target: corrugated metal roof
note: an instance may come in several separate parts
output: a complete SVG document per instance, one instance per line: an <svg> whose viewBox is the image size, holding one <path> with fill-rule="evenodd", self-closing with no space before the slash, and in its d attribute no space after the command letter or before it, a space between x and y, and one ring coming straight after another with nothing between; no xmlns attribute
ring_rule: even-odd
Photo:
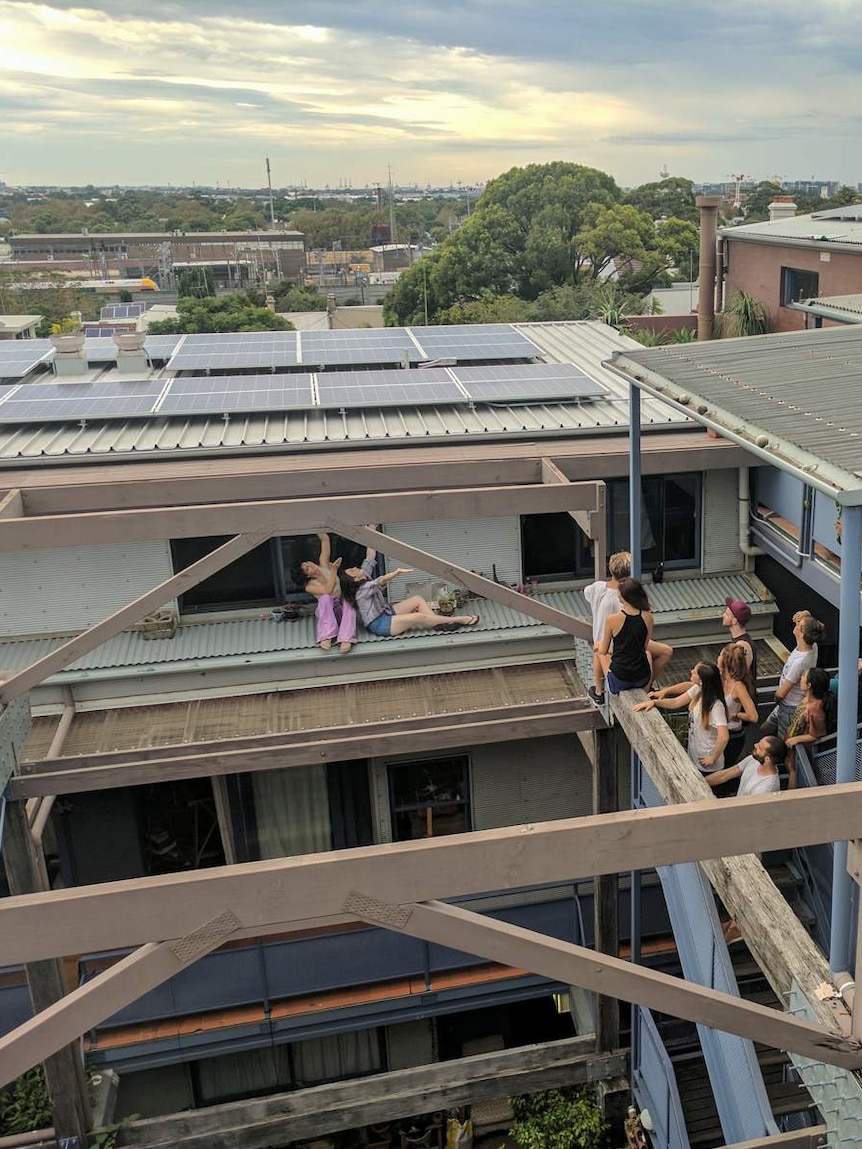
<svg viewBox="0 0 862 1149"><path fill-rule="evenodd" d="M728 239L748 239L771 243L780 243L784 240L803 241L820 244L839 244L862 245L862 220L831 218L825 214L814 213L758 223L720 229L721 236Z"/></svg>
<svg viewBox="0 0 862 1149"><path fill-rule="evenodd" d="M862 376L862 327L856 325L784 334L714 341L639 351L614 357L615 365L653 397L664 397L692 412L692 417L771 463L846 503L862 503L862 406L859 402L859 381Z"/></svg>
<svg viewBox="0 0 862 1149"><path fill-rule="evenodd" d="M142 673L159 668L193 667L216 660L280 661L302 651L315 651L314 620L310 615L291 623L277 624L265 618L193 623L182 626L173 639L146 641L137 632L122 633L81 658L55 677L55 682L135 667ZM686 579L675 579L647 588L660 623L721 616L726 597L750 602L753 614L773 614L776 608L771 597L761 598L764 588L743 573ZM398 643L476 643L478 633L486 640L496 637L512 638L514 631L528 631L541 636L561 633L518 611L489 600L480 600L474 609L481 617L477 628L430 636L419 632L398 637ZM5 671L19 670L54 650L64 640L60 636L0 642L0 667ZM580 589L538 594L540 600L571 615L589 617L589 608ZM359 644L397 641L364 632Z"/></svg>
<svg viewBox="0 0 862 1149"><path fill-rule="evenodd" d="M862 323L862 294L857 293L816 298L800 301L789 305L794 309L825 318L845 323Z"/></svg>
<svg viewBox="0 0 862 1149"><path fill-rule="evenodd" d="M550 362L573 363L608 387L611 395L598 401L564 403L386 408L371 408L339 412L319 409L272 414L239 414L226 421L223 417L189 417L32 426L0 426L0 461L26 463L35 459L64 462L74 458L118 458L235 453L266 450L285 452L394 443L452 442L480 438L540 437L621 431L628 426L628 387L602 364L613 352L641 346L601 322L562 322L514 325L540 348ZM642 404L642 423L645 428L683 426L689 421L665 405L647 400ZM112 378L111 371L99 374L100 379Z"/></svg>

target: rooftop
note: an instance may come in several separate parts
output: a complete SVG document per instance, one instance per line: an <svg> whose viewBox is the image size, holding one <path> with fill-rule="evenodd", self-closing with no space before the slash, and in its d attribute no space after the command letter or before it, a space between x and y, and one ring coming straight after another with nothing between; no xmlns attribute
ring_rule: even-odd
<svg viewBox="0 0 862 1149"><path fill-rule="evenodd" d="M10 332L17 334L27 330L41 322L43 317L39 315L5 314L0 314L0 335L6 334Z"/></svg>
<svg viewBox="0 0 862 1149"><path fill-rule="evenodd" d="M862 205L846 208L833 209L753 224L721 228L719 234L726 239L772 243L811 244L819 247L854 248L862 244Z"/></svg>
<svg viewBox="0 0 862 1149"><path fill-rule="evenodd" d="M862 405L859 401L859 382L862 371L862 326L847 326L824 329L708 342L616 353L611 360L613 366L650 396L666 400L673 409L683 412L769 463L791 473L844 504L862 504Z"/></svg>
<svg viewBox="0 0 862 1149"><path fill-rule="evenodd" d="M799 302L788 304L792 308L824 319L847 324L862 323L862 293L855 293L803 300Z"/></svg>

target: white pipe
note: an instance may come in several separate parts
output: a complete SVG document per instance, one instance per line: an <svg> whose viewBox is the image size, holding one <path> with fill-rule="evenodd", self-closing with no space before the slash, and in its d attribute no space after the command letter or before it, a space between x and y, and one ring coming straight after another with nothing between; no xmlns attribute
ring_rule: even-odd
<svg viewBox="0 0 862 1149"><path fill-rule="evenodd" d="M738 470L738 547L746 558L759 556L765 553L762 549L752 544L750 538L750 468L741 466Z"/></svg>
<svg viewBox="0 0 862 1149"><path fill-rule="evenodd" d="M56 1143L53 1126L42 1130L0 1137L0 1149L22 1149L26 1148L33 1149L40 1147L56 1149Z"/></svg>

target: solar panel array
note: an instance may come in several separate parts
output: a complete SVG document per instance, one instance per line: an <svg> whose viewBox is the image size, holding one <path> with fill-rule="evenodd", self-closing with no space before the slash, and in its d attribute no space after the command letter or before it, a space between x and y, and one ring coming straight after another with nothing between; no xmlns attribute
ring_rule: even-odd
<svg viewBox="0 0 862 1149"><path fill-rule="evenodd" d="M312 369L332 366L395 365L450 359L454 361L503 361L542 358L539 348L507 324L490 324L365 330L213 334L186 335L169 362L169 371L186 371L305 367Z"/></svg>
<svg viewBox="0 0 862 1149"><path fill-rule="evenodd" d="M168 361L184 336L177 334L166 334L164 335L147 335L145 342L145 350L150 359Z"/></svg>
<svg viewBox="0 0 862 1149"><path fill-rule="evenodd" d="M567 401L603 396L609 390L572 365L542 363L492 366L278 374L216 375L132 382L123 380L91 383L29 383L0 389L0 423L194 416L215 416L292 411L348 410L391 406L406 407L503 402L508 403Z"/></svg>
<svg viewBox="0 0 862 1149"><path fill-rule="evenodd" d="M138 302L136 303L130 303L114 304L103 306L100 311L100 320L106 320L137 319L147 310L147 304Z"/></svg>
<svg viewBox="0 0 862 1149"><path fill-rule="evenodd" d="M19 340L15 339L0 341L0 378L18 379L24 376L52 355L53 347L49 339L37 339Z"/></svg>

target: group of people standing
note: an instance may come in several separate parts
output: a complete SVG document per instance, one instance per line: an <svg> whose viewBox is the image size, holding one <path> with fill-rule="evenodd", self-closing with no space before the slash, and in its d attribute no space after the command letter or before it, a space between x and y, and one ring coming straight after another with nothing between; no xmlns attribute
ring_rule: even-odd
<svg viewBox="0 0 862 1149"><path fill-rule="evenodd" d="M693 666L689 679L660 689L655 682L673 653L672 648L653 639L653 618L647 592L640 582L630 577L631 556L624 551L610 557L610 580L593 583L584 590L593 615L594 659L594 684L589 693L595 703L603 704L605 686L613 695L629 689L648 689L648 699L635 705L635 711L688 709L687 751L693 764L721 797L738 778L738 796L779 791L781 775L786 772L788 789L796 785L795 746L812 742L834 731L837 703L827 671L817 667L818 645L826 634L823 624L804 609L793 616L795 647L786 660L775 696L775 705L760 727L761 737L744 757L750 733L760 721L757 706L757 663L755 645L746 628L752 613L747 603L728 598L722 620L731 640L721 649L716 663L701 661Z"/></svg>
<svg viewBox="0 0 862 1149"><path fill-rule="evenodd" d="M421 596L412 596L393 605L389 604L383 588L397 576L412 573L409 568L399 568L374 578L378 552L369 547L361 566L342 569L342 558L333 558L329 534L322 533L318 536L320 547L318 559L300 562L292 572L295 584L315 598L316 641L322 650L330 650L336 640L341 653L348 653L357 641L359 622L371 633L383 637L395 637L411 630L452 629L477 625L480 619L475 615L442 616Z"/></svg>

